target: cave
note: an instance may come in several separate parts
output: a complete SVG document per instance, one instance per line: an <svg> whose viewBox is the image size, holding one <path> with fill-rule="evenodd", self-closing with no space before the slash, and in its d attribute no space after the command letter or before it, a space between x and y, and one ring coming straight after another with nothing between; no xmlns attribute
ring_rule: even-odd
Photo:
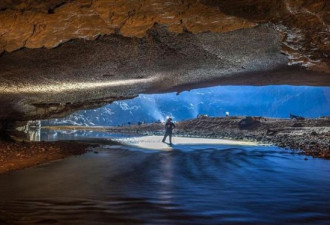
<svg viewBox="0 0 330 225"><path fill-rule="evenodd" d="M261 194L265 201L259 201L255 205L247 198L241 203L234 196L233 208L226 207L217 212L203 211L207 204L218 206L211 198L200 204L183 200L182 208L176 207L175 194L183 195L172 190L185 188L199 200L198 188L211 183L199 183L191 177L205 178L196 168L218 181L233 183L233 193L241 193L240 179L247 177L258 180L252 175L240 170L233 178L228 172L222 178L208 172L215 170L226 171L235 165L232 161L239 160L237 165L259 174L262 180L274 175L276 162L280 162L283 176L292 177L295 183L284 180L279 181L297 191L297 187L314 188L313 182L326 187L329 182L326 170L330 168L330 104L330 3L326 0L145 0L2 0L0 4L0 161L0 183L0 194L0 224L20 224L27 218L27 224L48 223L92 224L94 215L98 218L97 222L111 222L121 224L147 223L184 224L191 218L191 224L274 224L277 219L284 224L299 224L307 221L329 223L328 207L321 207L324 201L330 200L330 189L320 190L317 199L309 198L303 210L293 203L305 200L280 186L265 187L275 195ZM130 101L146 107L157 115L145 122L142 117L134 121L119 113L114 115L120 123L75 123L64 123L75 116L86 118L94 110L93 118L103 114L100 110ZM106 177L96 175L105 169L116 182L110 189L115 193L129 188L128 195L114 196L104 205L91 198L92 186L81 186L79 178L84 178L71 164L103 183ZM192 105L196 89L218 94L213 98L220 99L228 92L238 94L241 106L245 100L250 103L238 109L230 106L232 97L221 105L221 113L218 105L211 108L212 102L206 103L208 109L187 111L185 117L180 109L184 95L187 103ZM74 172L75 178L64 175L63 180L72 181L80 194L62 188L56 194L67 193L62 200L46 200L51 188L41 188L40 193L25 190L40 182L61 186L55 168ZM171 114L176 126L177 146L168 146L158 142L154 135L163 135L167 114ZM148 96L172 96L178 103L168 102L163 104L177 108L181 114L162 113L153 108ZM286 104L287 110L267 112L270 103L261 103L251 112L251 103L267 94L272 104ZM74 130L85 137L94 132L99 132L124 135L121 139L114 135L85 140L65 139ZM155 204L140 192L135 195L134 187L149 189L148 184L165 185L157 190ZM44 213L57 207L63 209L67 203L69 216L78 213L77 219L62 218L57 211L53 215ZM35 208L47 216L29 216L20 210L25 200L31 209ZM303 101L281 101L278 92L290 97L302 93ZM105 167L104 158L113 147L113 168ZM219 189L209 190L210 195L229 193L230 188L217 184ZM136 154L138 148L150 149L159 148L157 155ZM93 208L89 211L74 211L75 206L87 204ZM189 182L181 184L174 172L183 173ZM264 209L268 200L274 204L274 215ZM291 166L306 175L307 182L302 182L303 177L290 171ZM47 130L44 136L54 135L49 139L40 139L40 126ZM250 213L254 206L261 210L260 214L244 214L242 207ZM142 175L134 175L124 167L125 162ZM87 166L89 155L93 155L92 163L99 162L99 167ZM44 208L31 200L29 196L39 196ZM199 155L193 151L201 145L197 140L203 140L204 148ZM260 191L260 184L248 181L246 185ZM120 210L116 204L135 208L131 211ZM288 212L280 205L292 201ZM315 166L301 166L301 162L314 162ZM153 213L135 211L140 207L148 209ZM132 184L125 176L126 172L134 181L143 180ZM276 197L282 190L289 199ZM21 198L17 193L9 197L12 190L23 193ZM178 160L182 160L182 171L177 168ZM155 170L155 174L144 172L144 163L146 170ZM319 170L319 177L312 176L312 172ZM23 188L12 186L21 181ZM40 178L26 179L40 173ZM123 176L114 174L117 167ZM260 174L259 167L269 171ZM154 165L145 158L159 162ZM130 146L125 149L119 143ZM308 212L308 207L316 209ZM201 215L193 210L201 210ZM221 198L224 203L230 200ZM148 141L154 145L147 146Z"/></svg>

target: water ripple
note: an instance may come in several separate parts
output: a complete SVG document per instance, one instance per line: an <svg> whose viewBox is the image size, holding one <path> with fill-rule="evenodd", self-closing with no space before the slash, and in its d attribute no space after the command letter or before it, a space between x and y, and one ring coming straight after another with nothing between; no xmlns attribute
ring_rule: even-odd
<svg viewBox="0 0 330 225"><path fill-rule="evenodd" d="M182 146L172 151L150 151L121 146L116 148L107 146L96 149L100 154L89 153L80 157L71 158L0 176L0 224L236 224L330 224L330 161L305 157L282 149L272 147L214 146Z"/></svg>

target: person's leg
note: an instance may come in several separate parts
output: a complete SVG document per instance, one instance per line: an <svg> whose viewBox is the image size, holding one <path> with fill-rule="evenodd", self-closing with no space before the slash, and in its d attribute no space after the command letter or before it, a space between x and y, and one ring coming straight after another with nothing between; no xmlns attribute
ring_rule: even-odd
<svg viewBox="0 0 330 225"><path fill-rule="evenodd" d="M169 137L170 144L172 144L172 132L171 134L170 132Z"/></svg>
<svg viewBox="0 0 330 225"><path fill-rule="evenodd" d="M166 132L163 138L162 142L166 142L165 141L168 135Z"/></svg>

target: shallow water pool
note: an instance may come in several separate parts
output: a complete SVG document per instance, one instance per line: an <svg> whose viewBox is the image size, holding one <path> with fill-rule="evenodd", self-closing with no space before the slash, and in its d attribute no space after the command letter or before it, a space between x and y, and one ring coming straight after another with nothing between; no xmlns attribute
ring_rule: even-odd
<svg viewBox="0 0 330 225"><path fill-rule="evenodd" d="M330 224L330 161L308 157L275 147L257 146L209 145L196 144L175 146L171 151L156 151L120 145L114 146L108 145L93 149L94 151L78 157L73 157L27 169L6 174L0 176L0 224L160 224Z"/></svg>

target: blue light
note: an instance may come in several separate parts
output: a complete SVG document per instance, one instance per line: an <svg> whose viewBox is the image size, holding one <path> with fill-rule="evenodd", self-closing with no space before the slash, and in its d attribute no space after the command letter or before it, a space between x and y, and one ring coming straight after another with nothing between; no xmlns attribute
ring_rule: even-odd
<svg viewBox="0 0 330 225"><path fill-rule="evenodd" d="M76 118L83 118L85 125L91 124L100 125L120 125L129 122L136 123L140 121L145 122L165 121L166 116L170 116L177 121L195 118L199 114L206 114L210 116L226 116L226 112L229 112L230 116L260 116L267 117L288 118L290 113L311 118L330 115L330 87L290 86L284 84L279 86L219 86L183 92L179 95L175 93L155 94L143 94L134 99L116 102L95 110L85 110L77 112L63 119L57 120L57 124L69 124Z"/></svg>

